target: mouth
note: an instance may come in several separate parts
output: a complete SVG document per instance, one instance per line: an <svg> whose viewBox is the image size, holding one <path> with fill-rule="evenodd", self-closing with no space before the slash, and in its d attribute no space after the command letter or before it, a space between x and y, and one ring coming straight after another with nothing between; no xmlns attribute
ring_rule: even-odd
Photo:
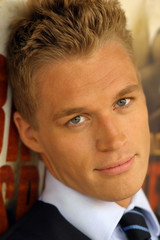
<svg viewBox="0 0 160 240"><path fill-rule="evenodd" d="M135 155L131 157L124 160L121 160L115 163L111 164L109 164L111 165L100 169L94 169L97 171L101 173L103 173L109 176L112 176L117 175L123 173L127 171L132 167L135 157Z"/></svg>

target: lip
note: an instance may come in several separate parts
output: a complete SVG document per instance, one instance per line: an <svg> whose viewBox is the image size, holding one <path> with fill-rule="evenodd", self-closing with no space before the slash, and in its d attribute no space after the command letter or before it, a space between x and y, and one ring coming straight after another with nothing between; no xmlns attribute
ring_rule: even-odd
<svg viewBox="0 0 160 240"><path fill-rule="evenodd" d="M127 171L131 168L135 158L135 154L134 156L128 158L124 160L119 161L115 163L111 164L108 166L101 169L94 169L97 171L105 174L111 176L117 175Z"/></svg>

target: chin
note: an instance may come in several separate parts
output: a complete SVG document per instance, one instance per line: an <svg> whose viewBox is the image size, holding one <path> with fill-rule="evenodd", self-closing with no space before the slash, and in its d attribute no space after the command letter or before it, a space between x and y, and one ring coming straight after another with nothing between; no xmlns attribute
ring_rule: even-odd
<svg viewBox="0 0 160 240"><path fill-rule="evenodd" d="M131 200L134 195L141 189L142 185L143 184L139 184L139 185L129 188L124 189L123 191L119 192L119 194L117 194L117 198L115 195L116 200L113 200L116 202L121 201L125 201L126 199L126 201L130 199L129 204Z"/></svg>

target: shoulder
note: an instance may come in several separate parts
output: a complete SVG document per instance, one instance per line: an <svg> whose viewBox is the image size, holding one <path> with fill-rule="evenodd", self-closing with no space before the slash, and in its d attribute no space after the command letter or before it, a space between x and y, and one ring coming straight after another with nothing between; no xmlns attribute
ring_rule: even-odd
<svg viewBox="0 0 160 240"><path fill-rule="evenodd" d="M56 207L50 204L42 202L43 201L37 201L33 206L28 213L23 216L0 240L55 240L65 240L65 239L87 240L90 238L88 238L71 225L67 220L65 220Z"/></svg>

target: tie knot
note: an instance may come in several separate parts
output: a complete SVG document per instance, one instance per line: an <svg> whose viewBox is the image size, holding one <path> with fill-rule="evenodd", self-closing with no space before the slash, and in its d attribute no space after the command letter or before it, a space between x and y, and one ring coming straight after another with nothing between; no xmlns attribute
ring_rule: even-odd
<svg viewBox="0 0 160 240"><path fill-rule="evenodd" d="M128 238L130 240L147 240L151 239L151 236L148 229L147 225L145 221L145 217L143 214L143 213L140 208L136 207L135 208L129 211L123 215L120 221L120 225L123 230Z"/></svg>

